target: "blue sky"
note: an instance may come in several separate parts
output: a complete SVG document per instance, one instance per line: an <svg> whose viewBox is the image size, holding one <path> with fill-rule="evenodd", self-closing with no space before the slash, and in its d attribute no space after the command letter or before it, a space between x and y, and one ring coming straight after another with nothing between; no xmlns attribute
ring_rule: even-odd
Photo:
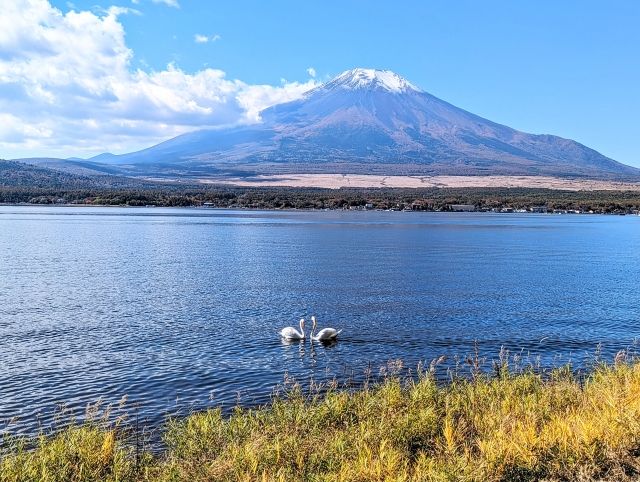
<svg viewBox="0 0 640 482"><path fill-rule="evenodd" d="M0 18L0 125L0 157L11 158L26 156L86 157L104 151L120 153L144 147L194 128L256 121L259 110L274 103L294 99L306 89L354 67L391 69L422 89L468 111L526 132L552 134L574 139L615 159L640 168L640 1L525 2L495 1L314 1L296 2L164 0L110 1L7 0L14 6ZM314 68L315 78L307 72Z"/></svg>

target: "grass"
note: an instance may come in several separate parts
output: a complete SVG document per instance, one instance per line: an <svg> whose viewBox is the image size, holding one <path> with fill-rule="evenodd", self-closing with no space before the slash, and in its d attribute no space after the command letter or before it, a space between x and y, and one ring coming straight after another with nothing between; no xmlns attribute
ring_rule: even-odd
<svg viewBox="0 0 640 482"><path fill-rule="evenodd" d="M435 383L433 366L410 377L398 376L399 364L391 364L385 378L356 390L341 389L336 382L304 388L292 382L267 406L256 409L237 408L227 417L217 408L168 421L162 432L166 449L155 455L138 453L130 424L93 417L81 424L72 424L58 432L35 439L6 439L0 454L0 481L8 481L369 481L504 480L640 480L640 362L619 355L613 363L597 363L586 377L577 377L568 366L539 374L528 368L513 374L505 362L495 364L493 374L480 373L478 357L469 360L470 376L453 378L446 384Z"/></svg>

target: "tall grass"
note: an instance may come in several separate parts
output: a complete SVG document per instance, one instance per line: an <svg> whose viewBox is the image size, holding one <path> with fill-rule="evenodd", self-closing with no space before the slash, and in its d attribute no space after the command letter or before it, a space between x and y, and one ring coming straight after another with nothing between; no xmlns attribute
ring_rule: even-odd
<svg viewBox="0 0 640 482"><path fill-rule="evenodd" d="M612 364L597 363L587 377L577 377L567 366L542 374L529 369L513 374L506 365L497 364L493 374L480 373L477 360L470 359L471 375L466 377L453 376L449 383L437 384L432 370L420 370L414 377L400 377L393 363L384 379L355 390L341 389L336 382L304 388L295 383L290 384L267 406L256 409L237 409L228 417L217 408L168 421L162 433L166 449L155 456L136 454L131 431L100 420L70 426L50 436L5 444L0 456L0 481L48 480L171 481L375 481L500 480L638 480L640 476L640 362L619 356Z"/></svg>

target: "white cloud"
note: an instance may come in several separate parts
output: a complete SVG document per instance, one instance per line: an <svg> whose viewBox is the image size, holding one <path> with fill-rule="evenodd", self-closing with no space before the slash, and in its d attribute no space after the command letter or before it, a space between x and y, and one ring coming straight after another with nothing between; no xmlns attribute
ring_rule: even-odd
<svg viewBox="0 0 640 482"><path fill-rule="evenodd" d="M316 72L314 68L308 68L307 71L311 77L315 78L316 76Z"/></svg>
<svg viewBox="0 0 640 482"><path fill-rule="evenodd" d="M220 35L215 35L211 37L208 37L200 34L196 34L194 37L194 41L197 43L201 43L214 42L220 39Z"/></svg>
<svg viewBox="0 0 640 482"><path fill-rule="evenodd" d="M141 14L141 12L135 9L133 9L125 7L111 6L105 11L107 15L111 15L116 16L125 14L132 13L139 15Z"/></svg>
<svg viewBox="0 0 640 482"><path fill-rule="evenodd" d="M154 4L155 3L163 3L169 6L179 8L179 4L178 4L177 0L152 0ZM133 2L136 3L138 2Z"/></svg>
<svg viewBox="0 0 640 482"><path fill-rule="evenodd" d="M259 122L259 112L265 108L277 104L292 101L301 98L304 93L319 85L312 79L304 83L293 82L291 83L283 83L281 87L275 87L267 85L255 85L251 86L247 85L239 91L236 97L239 104L246 112L246 118L251 122Z"/></svg>
<svg viewBox="0 0 640 482"><path fill-rule="evenodd" d="M285 82L281 86L248 85L238 80L227 79L224 72L210 68L194 73L187 73L171 62L162 72L133 69L130 64L134 52L125 44L125 31L117 16L134 10L112 7L101 14L84 11L63 13L51 6L47 0L13 0L0 17L0 157L10 157L7 153L15 152L50 153L111 151L124 152L148 146L182 133L199 128L259 122L259 111L277 103L296 99L318 84L312 79L305 83Z"/></svg>

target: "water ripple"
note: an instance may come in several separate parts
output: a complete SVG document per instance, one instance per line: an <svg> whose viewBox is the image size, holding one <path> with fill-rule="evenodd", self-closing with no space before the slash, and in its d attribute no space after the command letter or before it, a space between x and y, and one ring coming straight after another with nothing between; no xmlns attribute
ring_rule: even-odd
<svg viewBox="0 0 640 482"><path fill-rule="evenodd" d="M403 359L410 366L443 355L451 356L471 354L477 339L483 355L496 359L502 347L549 366L570 360L580 366L601 342L604 356L627 347L640 333L640 218L609 216L568 216L414 213L274 212L180 209L18 207L2 206L0 216L0 422L17 415L21 420L0 431L36 433L38 415L46 427L57 403L61 402L81 413L85 405L101 397L115 404L125 393L150 423L160 422L165 415L206 406L265 403L286 372L301 380L349 377L349 366L361 377L369 363L375 372L390 359ZM314 313L322 324L344 329L340 341L332 346L281 342L278 330Z"/></svg>

